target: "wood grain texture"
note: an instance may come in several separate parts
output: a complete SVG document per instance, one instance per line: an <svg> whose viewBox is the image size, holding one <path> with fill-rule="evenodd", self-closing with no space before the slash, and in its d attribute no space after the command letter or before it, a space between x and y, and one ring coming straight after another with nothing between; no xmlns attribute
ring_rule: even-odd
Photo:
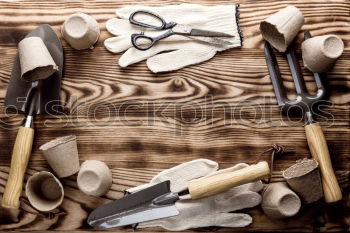
<svg viewBox="0 0 350 233"><path fill-rule="evenodd" d="M49 22L60 36L60 25L67 16L76 12L85 12L95 17L101 28L101 36L94 50L74 51L63 41L65 53L65 64L61 95L64 108L63 114L56 116L38 116L35 120L35 138L27 176L49 167L38 149L42 144L57 137L72 134L77 136L80 160L97 159L106 162L113 172L113 184L111 190L101 198L88 196L79 191L76 184L76 176L62 179L65 189L65 199L61 207L68 214L50 220L30 214L21 213L19 223L9 223L0 218L0 230L8 230L41 232L47 230L79 232L92 230L85 221L90 211L101 204L122 196L125 189L147 182L159 171L196 158L206 158L218 161L223 169L239 162L253 163L257 155L274 143L293 148L294 152L276 160L272 181L283 181L281 172L299 159L310 156L302 121L297 117L287 118L281 114L276 102L263 55L263 41L259 31L259 22L276 11L290 4L299 8L305 16L304 29L310 29L313 36L333 33L341 37L345 45L345 51L328 76L332 104L317 119L322 125L332 159L334 169L344 195L342 202L330 205L321 202L303 207L298 216L285 220L274 221L267 218L259 207L243 211L253 215L254 223L243 229L215 228L198 229L202 231L237 232L276 232L315 232L343 232L349 229L350 223L349 209L350 133L350 4L348 0L317 1L260 1L236 0L241 6L241 24L244 35L244 46L219 53L209 61L171 73L153 74L147 70L145 61L122 69L116 64L121 54L111 54L104 49L103 40L110 37L105 28L105 22L114 16L115 9L137 3L130 0L108 1L59 0L55 1L0 1L0 193L3 193L10 166L11 153L18 128L24 117L5 108L4 99L18 43L25 35L39 24ZM188 2L209 5L234 3L228 0L212 1L207 0L179 1L142 0L136 4L161 5ZM295 96L294 89L287 63L282 57L277 56L289 97ZM310 92L316 92L311 73L303 68L307 86ZM165 232L160 228L141 230L147 232ZM132 231L129 227L114 231ZM302 33L298 34L298 42L302 41Z"/></svg>

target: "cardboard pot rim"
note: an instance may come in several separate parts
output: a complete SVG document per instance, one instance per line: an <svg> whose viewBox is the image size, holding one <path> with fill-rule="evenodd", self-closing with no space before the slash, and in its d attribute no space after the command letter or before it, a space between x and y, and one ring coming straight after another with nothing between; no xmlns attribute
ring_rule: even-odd
<svg viewBox="0 0 350 233"><path fill-rule="evenodd" d="M20 68L21 75L20 78L27 82L31 82L48 78L49 77L58 70L58 67L53 59L51 54L41 37L35 36L30 36L32 37L27 37L21 40L18 44L18 49ZM32 58L35 57L35 59Z"/></svg>
<svg viewBox="0 0 350 233"><path fill-rule="evenodd" d="M279 50L286 46L286 44L285 35L278 30L277 27L279 25L266 21L262 21L260 24L259 28L263 38L269 38L269 40L268 40L271 45ZM270 37L270 33L274 35L274 37Z"/></svg>
<svg viewBox="0 0 350 233"><path fill-rule="evenodd" d="M40 147L39 149L44 151L47 150L51 149L63 144L67 143L71 141L76 140L76 136L74 135L68 135L70 136L65 136L54 139L48 142L41 146Z"/></svg>
<svg viewBox="0 0 350 233"><path fill-rule="evenodd" d="M47 212L45 211L50 211L58 207L63 202L64 196L64 189L62 184L56 176L50 172L46 171L41 171L35 173L28 178L25 188L25 193L31 205L40 211ZM59 187L61 192L61 195L58 199L57 197L57 202L53 205L45 209L46 208L42 208L36 204L35 205L35 201L34 196L30 195L29 194L29 193L31 189L32 182L40 176L44 176L43 175L50 179L51 178L54 180Z"/></svg>
<svg viewBox="0 0 350 233"><path fill-rule="evenodd" d="M324 54L330 58L335 59L339 58L342 54L344 49L344 43L341 38L336 35L332 34L328 34L330 35L325 35L324 43L322 43L321 49ZM335 47L339 50L336 51L338 53L332 53L335 51L332 51L330 52L327 48L329 47L325 44L329 43L330 40L332 40L336 42L337 44L337 46L329 46L331 47ZM317 38L316 36L315 38Z"/></svg>
<svg viewBox="0 0 350 233"><path fill-rule="evenodd" d="M48 64L50 65L42 65L38 66L33 69L28 71L22 75L22 78L27 82L32 82L29 77L34 73L36 72L38 73L42 70L50 69L50 72L46 73L49 74L44 77L46 78L42 78L40 79L44 79L51 76L51 75L57 71L58 71L58 66L52 65Z"/></svg>
<svg viewBox="0 0 350 233"><path fill-rule="evenodd" d="M75 18L79 18L81 20L87 25L90 23L83 17L86 17L81 15L87 15L91 17L91 16L82 12L78 12L70 15L65 19L64 24L64 28L68 23L69 25L69 21ZM85 27L85 29L80 35L76 36L77 35L72 36L71 34L67 34L68 36L74 40L83 39L89 31L89 28L87 27Z"/></svg>
<svg viewBox="0 0 350 233"><path fill-rule="evenodd" d="M99 25L96 19L90 15L82 12L78 12L70 15L66 18L61 27L61 33L63 37L68 43L72 48L79 50L93 48L93 45L96 44L99 39L101 33ZM85 29L79 34L75 35L74 32L72 35L72 30L67 30L67 28L74 27L74 19L83 21Z"/></svg>
<svg viewBox="0 0 350 233"><path fill-rule="evenodd" d="M304 159L297 161L297 163L295 164L283 171L283 174L282 174L285 179L289 179L298 178L304 176L309 173L318 168L318 163L316 160L312 159ZM305 170L296 175L294 174L288 174L296 168L305 163L307 163L312 165L314 165L310 167L310 169Z"/></svg>
<svg viewBox="0 0 350 233"><path fill-rule="evenodd" d="M100 196L106 194L110 188L113 182L113 179L111 171L106 163L102 161L96 160L85 160L82 164L77 177L77 183L79 190L89 195ZM91 178L86 181L86 177L93 175L94 179Z"/></svg>

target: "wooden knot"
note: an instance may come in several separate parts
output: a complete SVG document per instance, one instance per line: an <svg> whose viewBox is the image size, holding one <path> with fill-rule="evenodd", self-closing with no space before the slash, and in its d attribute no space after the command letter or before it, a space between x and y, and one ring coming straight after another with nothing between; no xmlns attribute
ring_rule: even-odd
<svg viewBox="0 0 350 233"><path fill-rule="evenodd" d="M184 80L181 78L175 78L173 82L174 87L179 88L181 88L184 84Z"/></svg>

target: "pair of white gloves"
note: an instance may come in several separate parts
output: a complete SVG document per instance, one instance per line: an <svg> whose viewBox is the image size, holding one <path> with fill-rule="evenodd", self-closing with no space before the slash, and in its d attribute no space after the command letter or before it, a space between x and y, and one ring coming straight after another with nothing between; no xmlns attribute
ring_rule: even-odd
<svg viewBox="0 0 350 233"><path fill-rule="evenodd" d="M197 64L210 59L218 52L234 47L241 46L242 42L238 19L239 13L238 5L228 5L206 6L191 4L181 4L179 5L171 5L160 7L138 6L133 6L121 8L116 11L117 18L113 18L107 21L106 26L107 30L115 36L105 40L104 45L111 53L118 53L126 51L119 59L119 66L124 67L147 59L147 65L150 70L155 73L176 70L193 64ZM227 33L234 36L226 38L229 43L222 45L211 44L188 37L180 35L173 35L158 42L152 47L145 51L138 50L132 46L131 39L131 34L144 31L145 35L154 37L163 33L167 30L158 31L133 25L129 22L129 15L138 10L144 10L149 11L160 16L167 22L174 22L198 29L209 30ZM148 23L153 24L147 17Z"/></svg>
<svg viewBox="0 0 350 233"><path fill-rule="evenodd" d="M184 196L182 199L177 201L175 205L179 211L179 215L172 217L155 220L138 224L138 227L142 228L159 226L167 230L174 231L180 231L192 228L206 227L210 226L227 227L244 227L252 223L252 219L250 215L241 213L230 213L230 212L252 207L259 205L261 202L261 195L257 193L263 188L263 182L259 181L238 186L220 194L196 200L191 200L189 195ZM126 191L130 193L136 192L148 187L166 180L170 180L170 188L172 192L179 192L185 190L188 186L189 182L198 179L221 173L239 170L247 166L248 164L240 163L231 168L219 170L218 163L205 159L197 159L174 167L163 171L158 174L147 184L141 185Z"/></svg>

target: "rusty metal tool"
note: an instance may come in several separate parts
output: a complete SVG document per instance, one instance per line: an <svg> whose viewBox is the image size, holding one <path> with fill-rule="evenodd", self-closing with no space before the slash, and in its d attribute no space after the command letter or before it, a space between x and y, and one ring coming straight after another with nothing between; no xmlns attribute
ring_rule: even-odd
<svg viewBox="0 0 350 233"><path fill-rule="evenodd" d="M19 55L17 52L12 72L5 99L5 105L18 111L25 114L25 120L23 125L19 128L13 150L9 175L4 192L1 205L5 208L10 209L14 214L18 209L20 204L19 200L22 190L24 176L31 152L34 135L33 122L35 115L42 114L57 114L59 106L59 96L63 66L63 50L60 39L49 25L45 24L38 27L33 31L29 33L26 37L40 37L46 46L59 69L52 75L48 78L32 82L25 81L20 78L21 74Z"/></svg>
<svg viewBox="0 0 350 233"><path fill-rule="evenodd" d="M339 201L343 197L333 169L327 143L319 123L315 122L313 115L320 106L325 103L324 100L327 94L325 83L325 74L317 73L313 73L317 89L316 95L310 95L307 90L303 76L299 66L294 43L289 47L285 53L291 72L296 92L296 98L292 100L287 98L285 87L283 86L282 79L276 58L271 45L266 41L264 51L269 73L277 100L278 104L285 114L293 108L297 108L303 110L303 116L306 122L305 129L306 136L311 153L314 159L319 162L322 179L323 189L325 200L328 203ZM306 30L305 35L305 40L311 37L310 33Z"/></svg>

